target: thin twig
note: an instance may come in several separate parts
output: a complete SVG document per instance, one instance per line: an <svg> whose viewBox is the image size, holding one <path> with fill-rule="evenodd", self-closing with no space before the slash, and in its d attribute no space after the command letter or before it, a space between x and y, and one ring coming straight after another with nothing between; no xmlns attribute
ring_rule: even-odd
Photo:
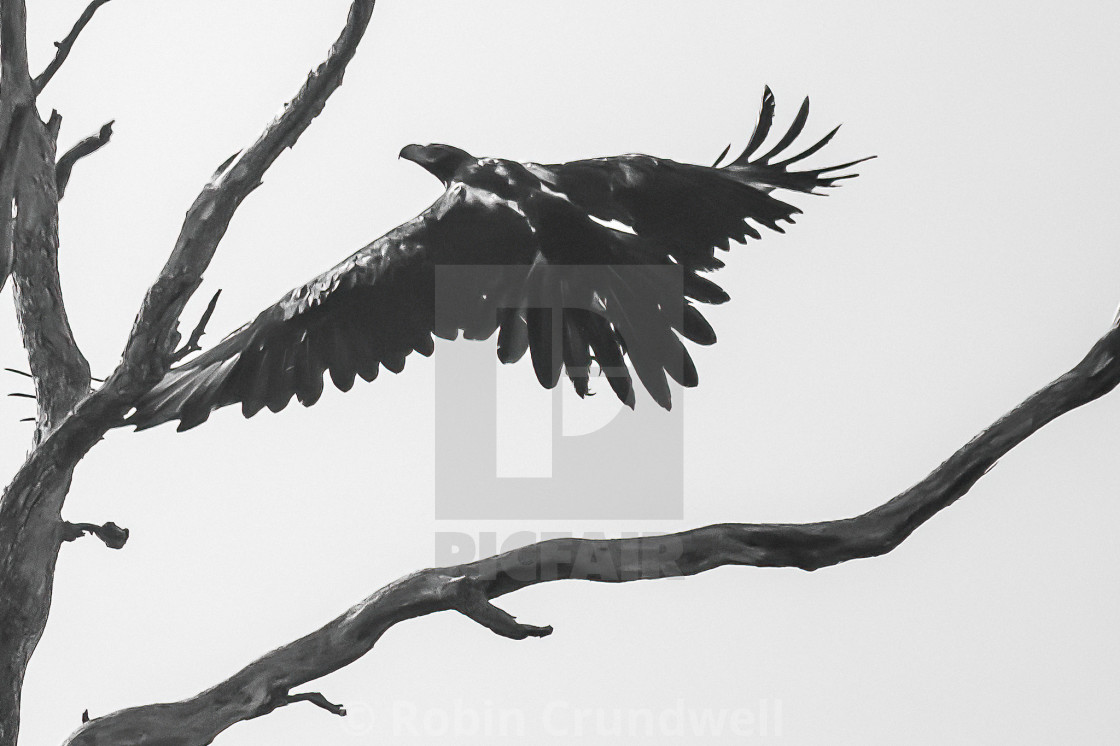
<svg viewBox="0 0 1120 746"><path fill-rule="evenodd" d="M56 55L41 74L34 79L33 87L36 94L42 91L46 85L60 68L68 56L79 35L92 18L97 9L110 0L93 0L86 8L76 22L69 34L60 42L54 42L57 48Z"/></svg>
<svg viewBox="0 0 1120 746"><path fill-rule="evenodd" d="M199 321L190 336L186 344L172 355L172 362L178 362L191 353L202 350L199 344L201 338L205 333L206 327L215 309L218 300L222 292L220 288L214 294L208 304Z"/></svg>
<svg viewBox="0 0 1120 746"><path fill-rule="evenodd" d="M34 377L28 372L12 368L7 367L3 369L8 372L22 376L28 378Z"/></svg>
<svg viewBox="0 0 1120 746"><path fill-rule="evenodd" d="M109 142L112 135L113 120L102 126L98 134L85 138L71 148L56 161L56 181L59 200L63 197L74 165L78 160L95 152Z"/></svg>
<svg viewBox="0 0 1120 746"><path fill-rule="evenodd" d="M292 694L286 695L283 699L282 705L287 705L305 701L315 705L337 716L346 716L346 710L343 706L333 703L326 699L325 696L318 692L306 692L308 693Z"/></svg>

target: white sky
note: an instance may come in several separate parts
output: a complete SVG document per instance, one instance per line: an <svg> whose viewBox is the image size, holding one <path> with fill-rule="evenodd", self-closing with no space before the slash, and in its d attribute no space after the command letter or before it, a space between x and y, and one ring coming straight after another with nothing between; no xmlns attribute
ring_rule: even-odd
<svg viewBox="0 0 1120 746"><path fill-rule="evenodd" d="M797 198L806 213L789 233L736 249L718 279L734 300L707 313L722 341L695 353L702 385L686 394L684 521L434 521L434 360L411 357L405 371L319 403L246 421L229 409L194 431L113 432L81 465L64 515L73 521L114 521L133 530L128 547L113 553L91 538L62 548L51 620L26 683L23 742L60 743L82 714L195 695L271 648L307 633L388 581L433 562L434 532L675 530L721 521L808 521L856 515L909 486L1014 404L1077 362L1110 322L1120 296L1114 176L1120 161L1114 3L540 2L382 0L345 84L293 152L285 153L239 212L186 319L194 321L214 288L225 290L206 341L212 343L292 287L424 208L440 193L433 177L395 156L404 143L444 141L480 154L547 162L636 151L703 163L749 134L763 84L774 87L782 124L811 95L809 138L846 123L823 160L880 155L831 198ZM557 627L552 638L512 643L457 615L443 614L395 627L365 659L312 686L356 713L343 720L304 704L232 728L219 744L528 743L1044 744L1108 742L1119 726L1115 524L1120 517L1120 400L1113 396L1063 418L1013 452L967 496L888 556L820 571L725 569L693 578L634 584L551 583L501 599L523 621ZM41 101L63 113L63 148L115 118L113 144L78 165L62 206L62 272L74 329L98 376L114 366L141 295L168 253L188 204L217 165L251 140L326 52L346 17L346 0L116 2L104 6ZM780 700L782 733L768 737L594 734L574 735L574 709L632 709L772 713ZM411 721L388 718L418 708L433 727L459 710L520 713L522 735L410 733ZM33 67L41 69L85 2L29 2ZM0 400L0 472L16 469L30 434L28 401ZM0 364L23 366L14 320L0 316ZM513 398L528 430L547 395L526 385Z"/></svg>

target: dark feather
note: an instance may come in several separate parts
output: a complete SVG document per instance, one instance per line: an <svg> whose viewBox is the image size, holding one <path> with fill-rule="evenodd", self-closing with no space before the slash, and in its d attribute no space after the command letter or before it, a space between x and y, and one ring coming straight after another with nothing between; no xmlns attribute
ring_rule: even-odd
<svg viewBox="0 0 1120 746"><path fill-rule="evenodd" d="M758 159L760 163L765 163L771 158L785 150L800 134L803 130L808 118L809 110L809 98L806 96L795 118L787 132L771 150Z"/></svg>
<svg viewBox="0 0 1120 746"><path fill-rule="evenodd" d="M698 309L690 303L683 305L680 326L674 324L674 328L678 330L684 337L697 344L704 345L713 345L716 341L716 333Z"/></svg>
<svg viewBox="0 0 1120 746"><path fill-rule="evenodd" d="M619 338L605 318L590 311L580 310L573 310L572 314L579 320L580 326L585 334L602 374L607 377L609 385L621 401L631 408L636 404L630 375L623 356L623 351Z"/></svg>
<svg viewBox="0 0 1120 746"><path fill-rule="evenodd" d="M770 88L765 86L758 121L750 139L744 150L736 160L730 165L741 165L746 164L749 158L762 144L765 140L773 123L775 108L775 99Z"/></svg>
<svg viewBox="0 0 1120 746"><path fill-rule="evenodd" d="M848 170L863 160L796 172L789 167L821 150L834 136L835 130L799 154L773 163L798 141L808 121L807 98L782 136L763 156L754 158L769 136L776 115L773 93L766 87L756 125L741 155L722 168L729 146L711 168L638 154L546 165L476 158L451 145L409 146L401 154L437 175L447 190L430 208L290 293L215 346L176 366L140 401L128 422L141 429L175 419L183 430L204 422L214 409L239 403L245 416L286 407L294 397L308 407L322 397L325 372L337 388L348 391L357 376L373 381L382 367L399 374L412 350L431 355L434 337L488 339L498 331L497 352L501 362L515 362L529 350L537 379L546 387L554 387L564 369L581 397L589 393L591 361L598 363L617 397L633 407L632 369L660 405L670 406L668 377L687 387L697 385L697 371L679 336L701 345L715 343L715 332L692 302L723 303L730 298L720 286L699 274L724 266L714 253L736 241L761 238L758 226L781 232L801 210L772 194L776 190L814 193L856 175ZM629 230L616 230L599 221L619 221Z"/></svg>
<svg viewBox="0 0 1120 746"><path fill-rule="evenodd" d="M577 320L570 307L566 306L563 312L563 350L565 370L578 395L582 398L589 394L589 373L591 362L590 349Z"/></svg>
<svg viewBox="0 0 1120 746"><path fill-rule="evenodd" d="M529 339L525 308L504 308L499 311L501 321L497 345L498 358L503 363L507 364L516 362L522 358L529 346Z"/></svg>
<svg viewBox="0 0 1120 746"><path fill-rule="evenodd" d="M717 168L720 164L727 156L731 148L731 144L728 144L713 163L711 168Z"/></svg>

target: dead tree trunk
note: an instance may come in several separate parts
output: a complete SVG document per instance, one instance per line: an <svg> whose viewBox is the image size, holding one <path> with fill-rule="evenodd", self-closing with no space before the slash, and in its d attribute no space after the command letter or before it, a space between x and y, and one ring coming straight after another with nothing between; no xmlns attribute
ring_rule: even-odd
<svg viewBox="0 0 1120 746"><path fill-rule="evenodd" d="M314 71L286 108L232 166L221 170L205 185L187 214L182 231L161 274L147 293L123 352L121 363L98 390L90 392L90 370L70 332L58 278L58 198L76 160L108 141L108 129L56 161L56 140L61 117L53 112L44 123L35 107L36 97L65 60L82 29L105 0L90 3L44 73L32 79L27 62L25 0L1 0L0 5L0 52L3 74L0 84L0 203L7 208L2 256L9 256L19 319L35 385L38 417L32 452L4 491L0 507L0 657L3 667L0 682L0 746L17 743L20 694L26 670L49 614L54 569L61 542L74 536L74 528L62 521L61 512L75 466L111 427L117 426L140 395L160 380L174 359L180 313L198 285L237 207L260 183L261 177L283 150L292 146L338 86L371 17L374 0L355 0L343 30L325 62Z"/></svg>

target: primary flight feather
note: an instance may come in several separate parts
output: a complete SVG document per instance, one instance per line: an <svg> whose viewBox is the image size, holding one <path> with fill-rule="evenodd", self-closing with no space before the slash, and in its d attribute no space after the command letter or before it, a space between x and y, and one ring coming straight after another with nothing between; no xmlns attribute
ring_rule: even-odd
<svg viewBox="0 0 1120 746"><path fill-rule="evenodd" d="M141 429L178 419L180 431L203 423L214 409L239 402L246 417L265 409L282 410L293 396L308 407L322 396L325 371L338 389L349 390L357 376L371 382L382 367L398 374L412 350L430 356L434 337L486 339L498 331L497 352L502 363L514 362L529 351L538 381L551 389L565 372L581 397L587 394L593 361L619 398L633 407L632 371L659 405L671 406L667 376L685 386L697 385L697 372L679 337L704 345L715 343L715 333L692 302L723 303L729 295L700 274L723 266L714 249L761 236L759 227L781 232L800 210L772 195L775 189L811 193L857 174L840 172L866 159L818 169L790 170L829 142L836 130L794 156L783 157L805 126L809 106L807 98L786 133L765 153L758 156L774 120L774 97L766 88L757 126L742 154L723 167L706 167L638 154L546 165L476 157L449 145L407 146L400 153L440 179L446 190L428 210L346 258L340 264L298 288L212 348L174 368L140 402L128 422Z"/></svg>

